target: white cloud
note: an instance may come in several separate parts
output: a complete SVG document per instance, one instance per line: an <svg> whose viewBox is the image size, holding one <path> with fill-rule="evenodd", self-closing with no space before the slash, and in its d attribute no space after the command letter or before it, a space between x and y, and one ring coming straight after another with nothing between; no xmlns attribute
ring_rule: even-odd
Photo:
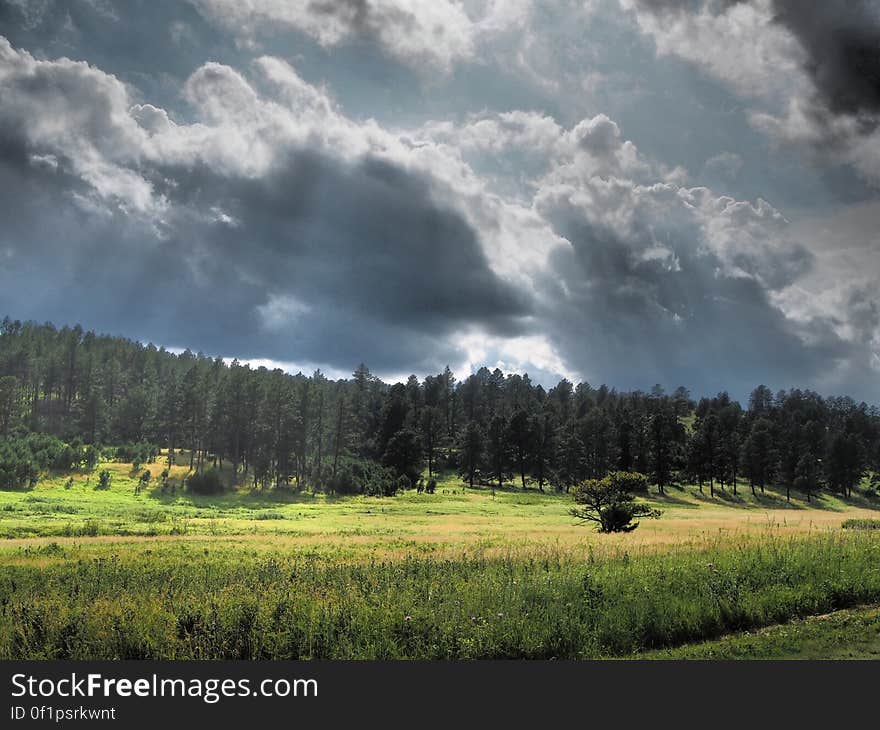
<svg viewBox="0 0 880 730"><path fill-rule="evenodd" d="M456 366L454 370L457 378L462 379L484 367L510 373L528 373L533 377L548 382L565 378L575 383L582 379L585 375L568 365L547 336L539 334L508 338L491 337L479 332L469 332L459 336L458 343L463 351L467 353L467 359Z"/></svg>
<svg viewBox="0 0 880 730"><path fill-rule="evenodd" d="M473 232L493 271L535 305L538 313L505 338L471 322L466 332L442 333L444 351L462 356L464 369L487 362L506 368L564 375L610 378L607 368L624 337L640 339L645 348L666 325L684 333L696 310L714 296L731 299L729 324L736 326L741 313L762 313L803 343L830 314L839 319L838 335L851 341L872 322L873 300L846 301L841 297L809 313L805 303L817 254L803 251L783 214L766 201L743 202L686 184L686 171L649 160L611 117L598 113L566 128L546 113L524 110L474 115L461 123L439 120L411 129L393 129L345 115L326 90L308 83L284 60L263 55L243 70L209 62L194 70L183 87L193 118L182 123L157 106L138 102L119 79L81 62L38 60L0 38L0 122L21 129L30 147L30 164L76 176L90 192L83 204L149 220L161 236L184 235L194 219L221 230L220 240L258 249L233 200L216 199L199 191L190 198L176 197L174 171L203 168L224 179L267 181L291 152L307 151L337 162L347 170L366 159L389 163L385 175L413 173L439 211L450 210L469 224L461 235ZM269 289L254 311L259 330L280 336L317 313L297 292ZM198 271L209 266L214 251L200 249L188 264ZM482 8L488 18L501 10L494 4ZM520 178L510 187L510 163ZM758 300L745 302L743 290ZM680 281L690 276L686 292Z"/></svg>
<svg viewBox="0 0 880 730"><path fill-rule="evenodd" d="M740 173L743 167L744 163L743 157L735 152L724 151L709 158L705 164L705 169L711 173L719 175L724 178L734 180Z"/></svg>
<svg viewBox="0 0 880 730"><path fill-rule="evenodd" d="M877 19L866 3L827 2L807 9L790 0L751 0L747 2L714 2L710 0L656 5L648 0L618 0L623 8L632 12L641 31L654 40L658 55L684 58L729 87L750 104L746 114L753 126L779 144L795 146L823 163L850 165L869 182L880 181L880 117L870 98L862 110L854 99L866 93L872 68L867 54L876 53L877 30L864 27ZM846 54L866 53L861 62L846 58ZM848 49L852 43L862 43L862 47ZM863 76L855 84L850 75ZM834 97L844 95L845 103Z"/></svg>
<svg viewBox="0 0 880 730"><path fill-rule="evenodd" d="M305 0L299 3L282 0L192 0L203 14L251 41L261 33L282 26L294 28L310 36L323 46L332 47L360 38L371 39L390 56L419 70L448 73L456 62L473 58L480 38L502 32L529 10L530 0L518 0L514 2L464 3L457 0Z"/></svg>
<svg viewBox="0 0 880 730"><path fill-rule="evenodd" d="M880 352L880 297L876 284L880 276L880 239L876 232L876 222L880 213L880 203L870 202L843 207L831 216L817 217L806 214L793 225L792 235L797 237L816 260L816 265L794 284L777 293L778 304L791 317L801 323L820 319L831 321L838 335L855 345L871 347L875 358Z"/></svg>
<svg viewBox="0 0 880 730"><path fill-rule="evenodd" d="M634 12L640 30L654 40L659 55L673 55L697 64L708 73L732 86L742 96L772 101L780 96L792 93L793 87L804 87L806 83L800 68L803 55L797 42L783 27L774 23L772 0L756 0L749 2L717 4L707 0L697 0L694 11L662 11L647 0L619 0L623 8Z"/></svg>

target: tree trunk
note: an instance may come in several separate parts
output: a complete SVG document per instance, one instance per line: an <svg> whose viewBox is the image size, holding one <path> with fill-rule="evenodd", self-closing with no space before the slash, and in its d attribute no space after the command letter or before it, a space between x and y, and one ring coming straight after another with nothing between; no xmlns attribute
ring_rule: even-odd
<svg viewBox="0 0 880 730"><path fill-rule="evenodd" d="M341 436L343 417L343 406L341 396L339 405L334 454L332 473L333 478L335 479L341 446Z"/></svg>

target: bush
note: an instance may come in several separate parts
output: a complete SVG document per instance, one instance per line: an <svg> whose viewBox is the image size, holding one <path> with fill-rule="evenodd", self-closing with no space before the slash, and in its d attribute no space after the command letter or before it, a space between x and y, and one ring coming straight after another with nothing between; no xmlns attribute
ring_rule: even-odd
<svg viewBox="0 0 880 730"><path fill-rule="evenodd" d="M335 475L331 474L327 482L330 492L345 495L352 495L360 493L361 488L355 478L350 466L344 466L337 470Z"/></svg>
<svg viewBox="0 0 880 730"><path fill-rule="evenodd" d="M98 483L95 488L99 490L105 490L110 488L112 481L112 474L107 470L102 470L99 475Z"/></svg>
<svg viewBox="0 0 880 730"><path fill-rule="evenodd" d="M22 488L28 486L32 487L37 483L40 473L50 469L67 472L78 467L82 459L82 448L80 444L68 445L52 435L45 434L20 432L0 441L0 488Z"/></svg>
<svg viewBox="0 0 880 730"><path fill-rule="evenodd" d="M436 479L432 478L426 484L425 491L429 494L434 494L436 490L437 484Z"/></svg>
<svg viewBox="0 0 880 730"><path fill-rule="evenodd" d="M129 443L116 447L113 458L117 462L138 464L151 463L155 460L159 453L159 449L156 445L145 442L140 442L135 444Z"/></svg>
<svg viewBox="0 0 880 730"><path fill-rule="evenodd" d="M78 468L82 460L82 450L78 449L66 444L62 444L55 455L51 467L58 471L67 472Z"/></svg>
<svg viewBox="0 0 880 730"><path fill-rule="evenodd" d="M186 486L189 491L195 494L204 495L214 495L222 493L224 489L221 473L216 469L210 469L203 472L190 475L186 480Z"/></svg>
<svg viewBox="0 0 880 730"><path fill-rule="evenodd" d="M82 463L87 472L92 472L99 462L101 454L99 448L93 445L88 445L83 452Z"/></svg>
<svg viewBox="0 0 880 730"><path fill-rule="evenodd" d="M402 474L402 479L398 479L392 470L371 461L352 459L346 459L339 467L335 476L330 476L327 481L330 492L342 495L394 496L399 489L411 487L411 483L408 477Z"/></svg>
<svg viewBox="0 0 880 730"><path fill-rule="evenodd" d="M143 489L147 488L152 477L150 470L146 469L140 476L137 484L135 489L135 493L138 494Z"/></svg>
<svg viewBox="0 0 880 730"><path fill-rule="evenodd" d="M842 522L842 528L852 530L880 530L880 519L860 518L852 518Z"/></svg>
<svg viewBox="0 0 880 730"><path fill-rule="evenodd" d="M0 442L0 489L16 489L35 485L38 479L39 471L32 455L22 442L12 440Z"/></svg>

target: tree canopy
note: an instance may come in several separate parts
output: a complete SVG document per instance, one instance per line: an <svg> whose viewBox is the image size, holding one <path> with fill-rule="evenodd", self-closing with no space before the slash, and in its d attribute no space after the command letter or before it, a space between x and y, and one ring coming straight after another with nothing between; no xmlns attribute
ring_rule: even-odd
<svg viewBox="0 0 880 730"><path fill-rule="evenodd" d="M442 470L457 470L466 486L570 490L587 480L601 480L613 472L643 472L661 495L674 483L691 482L715 495L717 489L734 491L745 481L755 493L771 484L812 497L826 489L848 496L867 473L880 474L880 413L877 406L799 389L775 392L759 384L744 407L724 393L695 401L683 385L668 395L662 387L630 392L564 380L547 389L532 382L527 374L508 374L482 367L458 383L448 366L442 373L389 386L360 364L349 379L329 380L322 372L292 374L185 351L181 353L73 328L4 319L0 327L0 486L23 486L36 480L40 472L65 462L95 469L99 447L112 446L120 458L146 464L161 448L170 461L184 459L194 474L224 465L240 481L249 480L255 488L307 488L381 494L411 485Z"/></svg>

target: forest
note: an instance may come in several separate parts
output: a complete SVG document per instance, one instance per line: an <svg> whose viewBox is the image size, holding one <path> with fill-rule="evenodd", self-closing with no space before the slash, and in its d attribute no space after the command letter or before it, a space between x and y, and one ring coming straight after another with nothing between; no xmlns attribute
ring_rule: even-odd
<svg viewBox="0 0 880 730"><path fill-rule="evenodd" d="M464 485L566 491L587 479L598 479L615 470L644 473L660 495L673 483L691 483L707 494L749 488L754 493L772 486L810 498L825 490L847 496L866 476L880 474L880 411L876 405L799 389L774 391L758 384L744 406L724 392L695 400L683 385L668 394L659 384L648 391L620 392L613 388L563 380L547 390L527 376L482 368L459 382L448 367L442 373L389 386L360 364L349 379L331 380L318 371L309 376L241 364L186 351L180 353L75 328L6 319L0 325L0 488L32 487L46 470L93 469L102 457L147 463L164 449L170 463L185 458L195 487L207 492L249 482L256 489L315 490L329 493L391 496L405 489L434 491L437 472L456 469Z"/></svg>

